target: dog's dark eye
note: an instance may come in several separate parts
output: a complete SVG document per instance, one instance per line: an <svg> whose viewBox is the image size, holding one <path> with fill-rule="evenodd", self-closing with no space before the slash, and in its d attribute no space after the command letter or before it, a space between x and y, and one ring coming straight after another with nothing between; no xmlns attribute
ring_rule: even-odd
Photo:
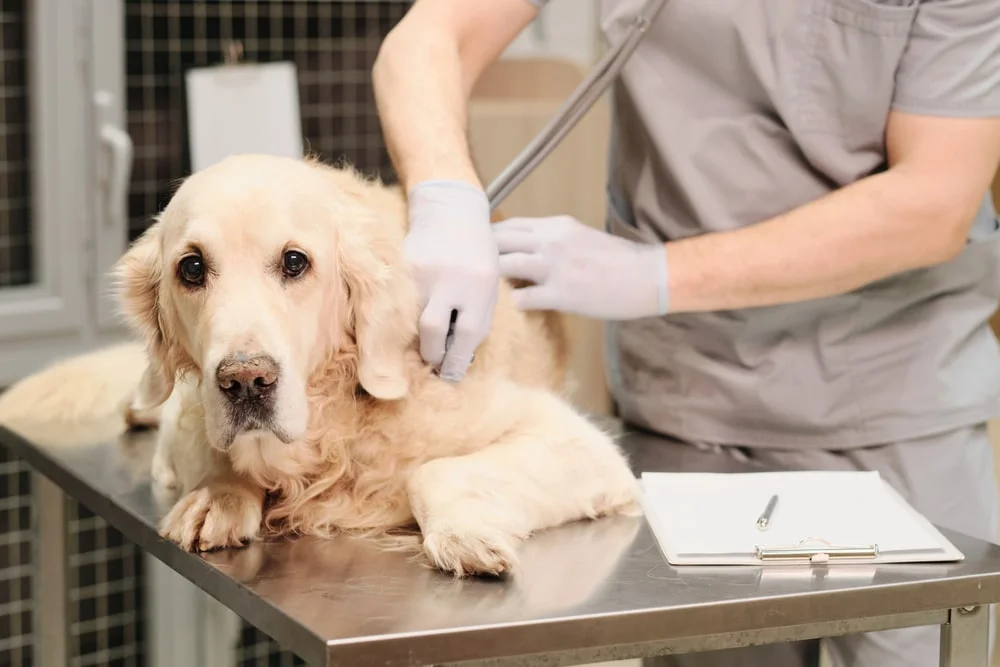
<svg viewBox="0 0 1000 667"><path fill-rule="evenodd" d="M285 276L293 278L302 274L309 267L309 261L305 254L299 251L289 250L284 253L282 268Z"/></svg>
<svg viewBox="0 0 1000 667"><path fill-rule="evenodd" d="M178 275L183 282L191 287L200 286L204 283L205 273L205 264L203 259L200 255L194 254L183 257L178 264Z"/></svg>

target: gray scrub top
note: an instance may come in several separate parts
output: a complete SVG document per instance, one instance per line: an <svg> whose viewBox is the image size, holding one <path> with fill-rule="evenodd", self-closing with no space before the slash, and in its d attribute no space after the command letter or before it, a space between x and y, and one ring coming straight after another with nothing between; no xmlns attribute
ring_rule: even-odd
<svg viewBox="0 0 1000 667"><path fill-rule="evenodd" d="M608 231L636 241L659 242L758 223L885 168L884 131L889 110L945 116L1000 116L1000 0L669 0L614 87L614 128L609 160ZM623 419L688 440L749 446L846 448L903 440L979 422L1000 413L1000 350L987 322L1000 302L1000 221L987 194L963 254L945 264L894 276L845 295L794 304L706 313L683 313L610 324L608 342L610 384ZM623 37L644 0L601 0L601 26L612 45Z"/></svg>

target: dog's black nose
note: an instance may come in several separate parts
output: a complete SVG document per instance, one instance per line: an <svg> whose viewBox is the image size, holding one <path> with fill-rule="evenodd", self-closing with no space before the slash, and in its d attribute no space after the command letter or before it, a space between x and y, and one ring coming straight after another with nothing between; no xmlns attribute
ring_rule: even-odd
<svg viewBox="0 0 1000 667"><path fill-rule="evenodd" d="M272 357L263 354L247 355L238 353L222 359L217 368L216 375L218 385L231 401L261 401L269 398L278 382L279 370L278 364Z"/></svg>

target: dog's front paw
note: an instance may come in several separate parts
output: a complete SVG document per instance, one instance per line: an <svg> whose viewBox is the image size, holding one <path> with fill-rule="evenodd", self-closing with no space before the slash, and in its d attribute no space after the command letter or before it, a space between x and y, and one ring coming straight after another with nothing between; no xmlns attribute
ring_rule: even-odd
<svg viewBox="0 0 1000 667"><path fill-rule="evenodd" d="M499 576L511 571L517 564L515 540L500 532L492 532L484 527L468 530L441 527L441 529L432 528L424 533L424 551L435 567L458 576Z"/></svg>
<svg viewBox="0 0 1000 667"><path fill-rule="evenodd" d="M224 548L244 546L259 535L263 509L263 496L248 489L230 485L210 485L191 492L180 499L160 523L160 535L176 543L188 551L207 551Z"/></svg>

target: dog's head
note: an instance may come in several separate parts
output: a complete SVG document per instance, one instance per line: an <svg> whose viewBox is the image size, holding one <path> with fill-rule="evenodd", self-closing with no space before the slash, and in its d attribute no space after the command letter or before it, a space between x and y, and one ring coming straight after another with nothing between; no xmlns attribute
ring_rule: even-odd
<svg viewBox="0 0 1000 667"><path fill-rule="evenodd" d="M418 298L401 256L403 224L386 218L385 195L353 173L310 162L264 156L231 157L187 178L147 232L136 241L114 268L120 304L128 320L145 339L151 361L141 390L148 408L167 399L178 372L193 371L199 376L209 438L223 450L244 433L268 433L287 443L304 437L309 422L307 388L310 378L336 358L347 359L353 379L376 399L398 399L408 391L405 351L415 341Z"/></svg>

